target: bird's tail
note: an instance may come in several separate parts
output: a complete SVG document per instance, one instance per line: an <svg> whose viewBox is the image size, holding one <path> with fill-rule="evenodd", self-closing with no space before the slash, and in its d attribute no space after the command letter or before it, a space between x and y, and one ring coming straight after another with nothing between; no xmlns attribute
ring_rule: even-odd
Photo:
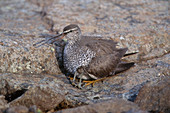
<svg viewBox="0 0 170 113"><path fill-rule="evenodd" d="M115 74L120 73L129 69L134 66L135 63L133 62L128 63L124 62L121 62L116 69Z"/></svg>
<svg viewBox="0 0 170 113"><path fill-rule="evenodd" d="M136 54L139 52L133 52L131 53L124 54L124 57Z"/></svg>

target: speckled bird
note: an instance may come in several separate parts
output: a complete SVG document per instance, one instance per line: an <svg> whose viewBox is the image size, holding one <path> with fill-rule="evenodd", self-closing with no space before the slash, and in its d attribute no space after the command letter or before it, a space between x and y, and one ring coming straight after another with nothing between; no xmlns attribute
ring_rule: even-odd
<svg viewBox="0 0 170 113"><path fill-rule="evenodd" d="M72 24L67 26L63 29L63 32L61 38L65 40L67 42L66 43L63 54L64 66L70 73L74 75L74 77L73 81L74 83L76 77L80 78L78 85L79 88L81 88L82 82L81 84L82 79L85 80L97 80L106 77L110 75L114 75L115 74L126 70L135 65L134 64L133 62L128 63L124 62L121 61L121 57L133 54L135 53L125 54L128 49L127 48L123 48L119 49L115 47L117 43L112 40L107 40L100 37L92 36L83 36L80 29L78 25Z"/></svg>
<svg viewBox="0 0 170 113"><path fill-rule="evenodd" d="M63 53L63 61L65 69L69 71L70 73L74 75L73 83L79 87L80 89L82 86L82 79L85 80L93 80L97 81L110 75L114 75L118 73L122 72L134 66L134 62L126 63L128 62L122 62L121 59L126 56L136 54L137 52L126 54L125 54L128 49L126 48L119 48L121 49L116 48L117 43L112 40L103 39L102 37L92 36L83 36L80 29L78 25L74 24L70 24L72 25L69 25L64 28L62 33L48 40L47 42L43 43L44 44L48 42L50 40L54 40L62 39L66 42ZM76 78L80 79L78 84L74 83ZM42 41L35 44L36 45L42 42L44 41Z"/></svg>

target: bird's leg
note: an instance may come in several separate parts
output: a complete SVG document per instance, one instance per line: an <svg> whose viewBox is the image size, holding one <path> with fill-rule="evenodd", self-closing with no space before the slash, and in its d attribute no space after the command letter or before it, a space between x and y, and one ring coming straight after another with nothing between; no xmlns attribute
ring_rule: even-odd
<svg viewBox="0 0 170 113"><path fill-rule="evenodd" d="M83 74L82 72L79 76L80 78L79 79L78 86L76 82L75 83L76 77L79 73L76 71L74 75L73 82L72 80L72 85L73 85L81 89L82 87L81 88L82 82L82 78Z"/></svg>
<svg viewBox="0 0 170 113"><path fill-rule="evenodd" d="M82 85L81 81L82 82L83 73L81 73L80 76L78 86L78 88L82 89L80 88L82 88L81 84Z"/></svg>
<svg viewBox="0 0 170 113"><path fill-rule="evenodd" d="M76 77L78 74L77 70L74 74L74 77L72 81L72 85L77 86L75 82L76 78Z"/></svg>
<svg viewBox="0 0 170 113"><path fill-rule="evenodd" d="M104 77L104 78L92 80L83 80L84 83L87 83L82 87L85 87L92 84L93 87L95 83L99 81L103 80L107 77ZM90 76L88 77L92 77L90 75L90 73L89 73L83 68L84 69L84 73L88 74Z"/></svg>
<svg viewBox="0 0 170 113"><path fill-rule="evenodd" d="M77 70L74 74L73 82L75 82L76 77L78 74Z"/></svg>
<svg viewBox="0 0 170 113"><path fill-rule="evenodd" d="M84 85L87 86L92 84L93 87L95 83L103 80L107 78L105 77L103 78L102 78L90 81L82 81L87 84ZM110 74L115 75L115 71L114 71ZM116 69L118 67L117 65Z"/></svg>
<svg viewBox="0 0 170 113"><path fill-rule="evenodd" d="M84 85L85 87L92 84L93 87L95 83L101 81L105 79L107 77L105 77L100 79L89 81L82 81L87 84Z"/></svg>
<svg viewBox="0 0 170 113"><path fill-rule="evenodd" d="M87 86L92 84L93 87L95 83L103 80L107 78L105 77L103 78L102 78L90 81L82 81L87 84L84 85ZM115 75L115 71L114 71L110 74ZM117 65L116 69L118 67Z"/></svg>

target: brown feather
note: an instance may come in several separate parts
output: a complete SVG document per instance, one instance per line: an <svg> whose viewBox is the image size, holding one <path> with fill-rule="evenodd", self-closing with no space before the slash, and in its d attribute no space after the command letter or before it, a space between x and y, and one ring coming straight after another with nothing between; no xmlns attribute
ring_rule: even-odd
<svg viewBox="0 0 170 113"><path fill-rule="evenodd" d="M121 72L125 71L134 66L135 63L133 62L128 63L124 62L120 62L122 63L119 63L118 67L116 69L115 74L121 73Z"/></svg>
<svg viewBox="0 0 170 113"><path fill-rule="evenodd" d="M88 73L89 73L96 76L97 78L101 78L109 75L110 73L111 72L117 68L120 61L122 57L123 57L127 50L127 48L125 48L117 49L116 46L117 43L111 40L99 39L101 38L94 37L84 37L80 40L79 45L83 48L87 48L95 52L96 52L96 57L93 58L89 64L85 67L84 67ZM87 39L89 38L89 40Z"/></svg>
<svg viewBox="0 0 170 113"><path fill-rule="evenodd" d="M121 60L122 57L134 54L136 53L133 53L125 54L128 49L126 48L122 48L120 49L116 48L117 43L112 40L110 40L102 39L102 37L92 36L85 36L81 35L81 31L79 27L76 25L73 24L66 26L63 31L66 39L68 41L65 47L64 52L64 64L66 68L70 73L74 74L74 77L77 77L81 79L96 79L105 77L111 74L114 74L128 69L134 65L133 63L122 63Z"/></svg>

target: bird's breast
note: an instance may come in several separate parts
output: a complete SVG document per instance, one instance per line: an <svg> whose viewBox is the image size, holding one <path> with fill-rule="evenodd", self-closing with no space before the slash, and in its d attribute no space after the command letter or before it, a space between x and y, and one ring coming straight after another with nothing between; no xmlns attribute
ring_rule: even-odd
<svg viewBox="0 0 170 113"><path fill-rule="evenodd" d="M67 70L74 74L77 69L81 66L86 66L90 63L92 59L95 55L95 53L89 49L85 47L77 47L76 45L74 46L70 45L66 45L64 51L64 65Z"/></svg>

